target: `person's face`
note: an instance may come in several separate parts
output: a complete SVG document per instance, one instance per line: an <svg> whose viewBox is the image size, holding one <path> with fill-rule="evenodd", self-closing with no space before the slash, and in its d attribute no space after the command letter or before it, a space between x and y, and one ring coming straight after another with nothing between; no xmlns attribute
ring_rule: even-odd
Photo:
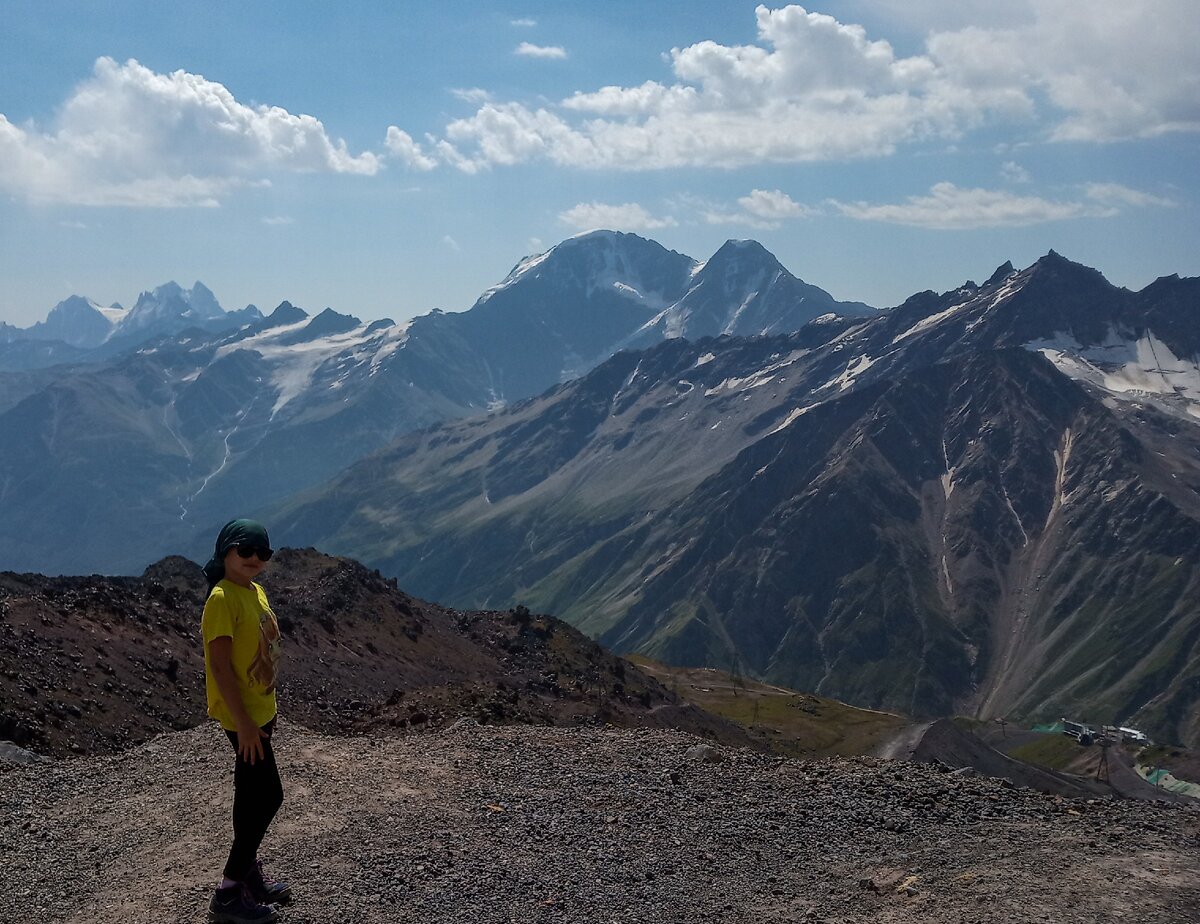
<svg viewBox="0 0 1200 924"><path fill-rule="evenodd" d="M240 585L247 586L259 575L265 566L265 564L256 553L245 558L240 555L237 548L233 548L226 553L224 561L226 578Z"/></svg>

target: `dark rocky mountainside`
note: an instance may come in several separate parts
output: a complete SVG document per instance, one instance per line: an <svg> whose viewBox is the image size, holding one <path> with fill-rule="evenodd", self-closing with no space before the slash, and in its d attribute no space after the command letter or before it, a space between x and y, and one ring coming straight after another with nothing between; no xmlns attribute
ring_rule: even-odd
<svg viewBox="0 0 1200 924"><path fill-rule="evenodd" d="M862 705L927 715L951 713L1057 719L1064 714L1146 726L1166 740L1200 741L1200 617L1196 610L1200 511L1200 373L1195 358L1200 289L1194 280L1163 279L1137 294L1109 285L1099 273L1051 254L1021 272L1004 265L982 286L971 283L944 295L925 293L878 317L821 319L788 336L669 342L640 353L620 354L585 377L488 418L443 425L408 437L278 510L271 519L295 541L353 555L398 577L416 593L462 606L508 606L517 601L561 615L613 647L675 663L718 666Z"/></svg>
<svg viewBox="0 0 1200 924"><path fill-rule="evenodd" d="M302 550L282 550L263 577L284 636L284 660L279 691L282 711L291 719L330 733L401 732L441 727L464 716L492 723L599 724L682 728L718 741L753 744L739 727L681 702L654 680L558 620L526 612L462 612L428 604L398 590L395 583L351 561ZM199 624L205 585L197 565L177 556L155 564L140 578L58 578L0 573L0 736L35 752L56 756L117 751L165 731L188 728L207 721Z"/></svg>

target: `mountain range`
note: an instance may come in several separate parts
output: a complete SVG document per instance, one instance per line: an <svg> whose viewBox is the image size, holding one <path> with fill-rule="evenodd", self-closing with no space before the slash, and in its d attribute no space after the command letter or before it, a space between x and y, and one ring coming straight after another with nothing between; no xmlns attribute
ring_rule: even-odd
<svg viewBox="0 0 1200 924"><path fill-rule="evenodd" d="M1200 741L1200 616L1194 607L1200 502L1199 280L1167 277L1133 293L1052 252L1022 271L1004 263L986 280L943 293L923 292L884 312L840 301L792 276L756 242L729 242L703 264L632 235L595 231L523 260L468 311L371 324L328 310L313 317L289 304L218 331L194 323L110 356L0 375L0 565L37 571L136 570L169 550L203 558L217 526L234 513L264 517L282 541L355 557L398 579L411 594L468 609L526 605L563 617L614 649L685 664L709 664L868 706L924 715L950 714L1134 722L1174 741Z"/></svg>
<svg viewBox="0 0 1200 924"><path fill-rule="evenodd" d="M200 283L186 291L171 283L143 296L87 360L0 374L0 561L7 567L48 572L139 571L158 552L181 550L202 554L196 536L214 533L232 509L255 510L326 480L403 433L530 397L597 364L628 344L720 333L759 334L776 325L790 327L832 310L858 314L870 308L842 302L788 274L759 244L731 241L704 264L633 235L597 232L565 241L540 256L524 260L464 313L433 312L400 325L386 320L365 323L327 308L314 317L285 301L264 319L254 307L221 316L213 296ZM60 316L92 309L81 299L54 310L42 330L61 330ZM154 550L112 542L112 535L154 535ZM108 356L140 332L150 338Z"/></svg>
<svg viewBox="0 0 1200 924"><path fill-rule="evenodd" d="M1200 506L1196 315L1200 281L1166 278L1136 294L1112 286L1098 273L1052 253L1022 272L1003 265L985 284L920 295L872 318L826 318L778 337L672 340L643 352L619 354L584 377L499 413L414 433L279 509L274 518L293 540L363 557L421 595L468 606L519 601L560 614L618 651L643 653L672 663L714 665L864 705L930 715L954 712L1053 718L1066 714L1142 723L1176 740L1196 740L1200 691L1200 618L1195 607Z"/></svg>

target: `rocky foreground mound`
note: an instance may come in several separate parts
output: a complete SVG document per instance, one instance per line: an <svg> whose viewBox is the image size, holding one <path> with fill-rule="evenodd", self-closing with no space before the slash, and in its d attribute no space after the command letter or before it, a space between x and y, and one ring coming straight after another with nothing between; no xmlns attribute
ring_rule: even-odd
<svg viewBox="0 0 1200 924"><path fill-rule="evenodd" d="M270 869L292 880L298 897L284 917L295 924L339 922L578 922L683 924L687 922L955 922L1195 922L1200 900L1200 817L1193 808L1103 800L1073 801L928 765L871 758L802 762L717 745L673 730L480 726L465 720L443 729L406 737L324 737L285 721L276 739L288 799L263 850ZM208 723L113 754L0 770L0 846L6 886L0 893L0 921L118 924L200 921L227 847L232 752L218 729Z"/></svg>

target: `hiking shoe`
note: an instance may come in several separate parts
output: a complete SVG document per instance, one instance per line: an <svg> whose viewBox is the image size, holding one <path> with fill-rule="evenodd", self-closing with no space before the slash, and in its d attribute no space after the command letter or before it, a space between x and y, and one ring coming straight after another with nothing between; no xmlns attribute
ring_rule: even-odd
<svg viewBox="0 0 1200 924"><path fill-rule="evenodd" d="M276 881L265 874L262 861L258 860L244 878L244 883L255 900L263 904L286 903L291 900L291 889L289 884Z"/></svg>
<svg viewBox="0 0 1200 924"><path fill-rule="evenodd" d="M209 921L213 924L273 924L279 920L279 913L274 907L258 903L244 883L226 888L217 888L210 902Z"/></svg>

